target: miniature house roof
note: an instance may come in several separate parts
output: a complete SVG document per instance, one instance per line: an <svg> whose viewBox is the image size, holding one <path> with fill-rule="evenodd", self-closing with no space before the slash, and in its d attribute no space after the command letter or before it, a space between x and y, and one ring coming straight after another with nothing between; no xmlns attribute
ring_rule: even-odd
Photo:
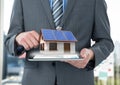
<svg viewBox="0 0 120 85"><path fill-rule="evenodd" d="M55 30L47 29L41 29L41 34L43 38L43 40L48 41L57 41L64 42L62 41L67 42L76 42L77 40L71 31Z"/></svg>

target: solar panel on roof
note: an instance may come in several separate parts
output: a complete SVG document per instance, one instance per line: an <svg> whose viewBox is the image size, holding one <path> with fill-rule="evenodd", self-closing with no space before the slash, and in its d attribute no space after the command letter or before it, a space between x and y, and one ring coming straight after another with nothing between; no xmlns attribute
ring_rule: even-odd
<svg viewBox="0 0 120 85"><path fill-rule="evenodd" d="M64 33L66 37L68 40L69 41L76 41L76 39L72 33L73 32L65 31L64 32Z"/></svg>
<svg viewBox="0 0 120 85"><path fill-rule="evenodd" d="M43 29L41 30L44 41L45 40L59 41L77 41L73 34L71 33L73 32L67 31L55 30L47 29Z"/></svg>
<svg viewBox="0 0 120 85"><path fill-rule="evenodd" d="M57 40L61 41L65 41L66 39L62 32L62 31L57 30L55 31L54 32L55 36Z"/></svg>
<svg viewBox="0 0 120 85"><path fill-rule="evenodd" d="M42 33L44 40L56 40L53 32L51 31L53 30L42 30Z"/></svg>

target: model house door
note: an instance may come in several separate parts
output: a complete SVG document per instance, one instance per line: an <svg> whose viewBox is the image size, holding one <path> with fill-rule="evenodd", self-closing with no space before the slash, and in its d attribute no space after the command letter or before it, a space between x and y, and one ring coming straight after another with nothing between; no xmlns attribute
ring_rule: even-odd
<svg viewBox="0 0 120 85"><path fill-rule="evenodd" d="M70 43L64 43L64 52L70 52Z"/></svg>

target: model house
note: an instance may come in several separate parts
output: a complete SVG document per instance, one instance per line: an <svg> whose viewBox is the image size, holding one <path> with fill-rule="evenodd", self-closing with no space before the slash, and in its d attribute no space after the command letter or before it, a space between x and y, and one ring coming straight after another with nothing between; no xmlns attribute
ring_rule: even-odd
<svg viewBox="0 0 120 85"><path fill-rule="evenodd" d="M76 53L75 52L75 42L77 42L77 40L74 36L72 32L68 31L59 30L45 29L41 29L40 34L41 38L40 36L40 53L47 54L58 54L56 53L61 54L67 53L72 54Z"/></svg>

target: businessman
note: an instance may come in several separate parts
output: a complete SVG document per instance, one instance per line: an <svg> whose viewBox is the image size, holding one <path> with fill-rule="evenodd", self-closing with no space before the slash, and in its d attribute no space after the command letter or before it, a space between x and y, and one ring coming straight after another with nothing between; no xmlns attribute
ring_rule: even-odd
<svg viewBox="0 0 120 85"><path fill-rule="evenodd" d="M9 53L10 53L15 56L18 56L18 52L17 48L22 45L27 51L22 53L19 57L20 58L25 58L25 62L24 73L22 83L22 85L94 85L94 79L93 70L95 66L96 66L109 56L109 55L113 50L114 46L110 35L110 29L108 17L106 11L107 11L106 6L105 0L15 0L15 1L11 18L10 28L6 39L5 44L8 49ZM26 59L30 56L30 53L34 51L39 50L39 40L40 34L39 36L40 30L41 28L52 29L56 29L57 27L61 27L63 31L64 30L68 30L73 32L78 41L76 44L76 50L80 55L83 59L84 60L80 60L72 61L73 60L65 61L57 61L31 62ZM91 39L96 42L95 43L95 44L91 46Z"/></svg>

